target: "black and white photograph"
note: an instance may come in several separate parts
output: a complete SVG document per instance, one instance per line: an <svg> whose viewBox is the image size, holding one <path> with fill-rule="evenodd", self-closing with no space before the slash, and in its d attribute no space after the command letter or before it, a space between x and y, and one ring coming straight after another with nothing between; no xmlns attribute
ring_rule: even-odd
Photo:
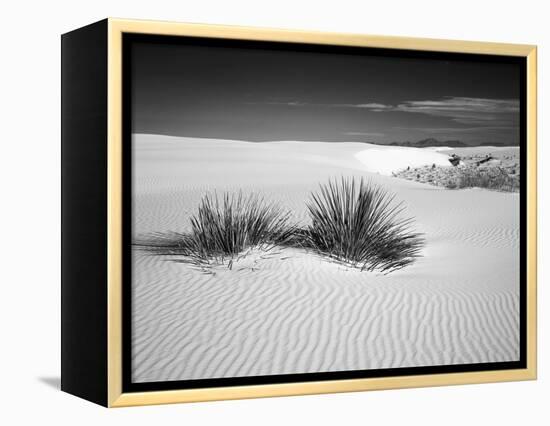
<svg viewBox="0 0 550 426"><path fill-rule="evenodd" d="M550 388L549 347L544 325L550 322L550 291L542 284L550 279L548 212L550 199L544 185L550 178L546 124L550 103L549 65L550 27L543 2L396 0L390 2L287 0L256 2L249 0L154 1L98 0L89 3L24 1L4 3L2 88L3 110L3 206L2 403L0 424L134 426L164 426L175 422L205 426L353 425L360 422L384 426L546 425Z"/></svg>
<svg viewBox="0 0 550 426"><path fill-rule="evenodd" d="M360 423L377 426L548 426L550 290L550 267L550 190L550 145L545 143L550 99L550 28L544 2L402 0L382 1L244 0L156 1L98 0L91 2L21 0L2 3L2 167L2 373L0 425L163 426L176 423L205 426L350 426Z"/></svg>
<svg viewBox="0 0 550 426"><path fill-rule="evenodd" d="M520 222L522 66L511 58L464 55L419 55L371 49L315 49L273 45L223 45L212 41L185 39L169 43L137 37L128 45L131 151L131 382L141 383L272 376L445 366L494 364L503 366L520 361Z"/></svg>

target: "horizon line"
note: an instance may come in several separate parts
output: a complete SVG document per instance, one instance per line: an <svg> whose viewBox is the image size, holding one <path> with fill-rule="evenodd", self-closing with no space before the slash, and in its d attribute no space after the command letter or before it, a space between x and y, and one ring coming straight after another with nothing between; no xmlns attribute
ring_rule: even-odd
<svg viewBox="0 0 550 426"><path fill-rule="evenodd" d="M520 143L514 144L506 144L490 141L473 144L457 139L451 139L425 138L414 141L409 140L405 141L378 142L370 140L325 140L311 139L307 140L289 139L251 140L196 136L179 135L158 133L132 132L132 137L138 135L167 137L176 138L200 139L216 140L234 142L259 143L284 142L296 142L311 143L315 142L326 143L358 143L389 146L393 144L412 144L432 139L438 143L453 142L459 142L468 145L461 148L476 147L519 147ZM443 147L439 145L428 145L425 147Z"/></svg>

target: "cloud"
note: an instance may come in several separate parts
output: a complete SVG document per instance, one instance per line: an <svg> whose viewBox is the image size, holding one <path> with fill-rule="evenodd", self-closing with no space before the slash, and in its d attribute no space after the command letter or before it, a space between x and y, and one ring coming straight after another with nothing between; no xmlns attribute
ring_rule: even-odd
<svg viewBox="0 0 550 426"><path fill-rule="evenodd" d="M395 108L391 105L389 105L378 103L363 103L359 104L333 104L334 107L357 108L366 109L377 112L387 111L391 111Z"/></svg>
<svg viewBox="0 0 550 426"><path fill-rule="evenodd" d="M374 132L345 132L342 134L350 136L361 136L378 137L382 137L386 135L384 133Z"/></svg>
<svg viewBox="0 0 550 426"><path fill-rule="evenodd" d="M395 127L395 129L404 130L410 130L419 131L427 133L472 133L481 131L494 132L512 130L519 128L516 126L478 126L476 127L436 127L432 128L422 127Z"/></svg>
<svg viewBox="0 0 550 426"><path fill-rule="evenodd" d="M277 105L295 107L314 107L337 108L356 108L365 109L377 112L380 112L394 109L395 106L378 103L362 103L358 104L346 103L309 103L297 101L279 102L281 101L271 101L267 102L249 102L246 104L258 105L262 104L267 105Z"/></svg>
<svg viewBox="0 0 550 426"><path fill-rule="evenodd" d="M448 97L441 100L407 101L396 106L394 111L423 114L441 117L446 117L458 123L473 125L486 125L489 123L493 124L510 125L518 121L519 115L519 101L514 99L493 99L462 97Z"/></svg>
<svg viewBox="0 0 550 426"><path fill-rule="evenodd" d="M438 117L443 117L458 123L472 126L515 127L519 121L519 101L515 99L495 99L464 97L445 97L438 100L419 100L405 101L396 105L392 105L375 102L359 103L310 103L297 101L279 102L264 102L263 104L288 106L295 107L353 108L367 110L373 112L399 112L428 115Z"/></svg>

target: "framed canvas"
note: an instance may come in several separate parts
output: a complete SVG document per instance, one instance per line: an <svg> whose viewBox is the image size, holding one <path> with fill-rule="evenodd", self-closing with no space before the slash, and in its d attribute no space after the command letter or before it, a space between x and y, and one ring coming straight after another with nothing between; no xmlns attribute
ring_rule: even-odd
<svg viewBox="0 0 550 426"><path fill-rule="evenodd" d="M121 406L536 379L536 47L524 45L324 33L113 19L108 19L62 35L62 390L106 406Z"/></svg>

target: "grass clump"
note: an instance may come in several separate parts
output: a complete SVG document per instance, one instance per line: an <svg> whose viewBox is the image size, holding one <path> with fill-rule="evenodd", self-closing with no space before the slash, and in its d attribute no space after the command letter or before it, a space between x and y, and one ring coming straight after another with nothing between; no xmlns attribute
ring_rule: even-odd
<svg viewBox="0 0 550 426"><path fill-rule="evenodd" d="M290 224L290 213L254 194L247 196L240 193L227 193L220 197L210 194L205 195L199 205L198 210L190 219L190 233L157 233L136 244L156 254L178 256L174 261L192 264L208 273L210 266L225 264L232 270L233 263L245 257L255 248L268 251L277 246L282 247L304 248L360 270L387 273L403 268L413 262L419 255L424 243L423 236L412 229L413 218L402 218L404 207L402 203L394 203L394 197L382 188L362 179L342 178L320 186L319 191L311 194L311 198L307 205L310 221L310 225L300 228Z"/></svg>
<svg viewBox="0 0 550 426"><path fill-rule="evenodd" d="M184 256L182 262L191 263L197 266L208 266L214 264L221 264L229 260L228 268L239 255L249 248L257 247L267 250L276 245L283 245L292 238L294 228L289 225L290 212L285 212L273 203L267 202L261 197L254 194L246 196L241 193L227 193L220 197L215 194L208 194L204 196L199 205L198 212L190 218L191 229L189 233L162 233L155 234L148 240L139 244L159 254L176 255Z"/></svg>
<svg viewBox="0 0 550 426"><path fill-rule="evenodd" d="M363 270L387 273L403 268L413 262L419 255L424 243L422 235L412 230L413 218L402 218L404 207L402 203L394 203L394 197L382 188L362 179L358 181L354 178L343 178L339 180L332 180L321 186L317 193L313 193L307 206L312 223L307 227L299 231L299 239L303 245L338 261Z"/></svg>

